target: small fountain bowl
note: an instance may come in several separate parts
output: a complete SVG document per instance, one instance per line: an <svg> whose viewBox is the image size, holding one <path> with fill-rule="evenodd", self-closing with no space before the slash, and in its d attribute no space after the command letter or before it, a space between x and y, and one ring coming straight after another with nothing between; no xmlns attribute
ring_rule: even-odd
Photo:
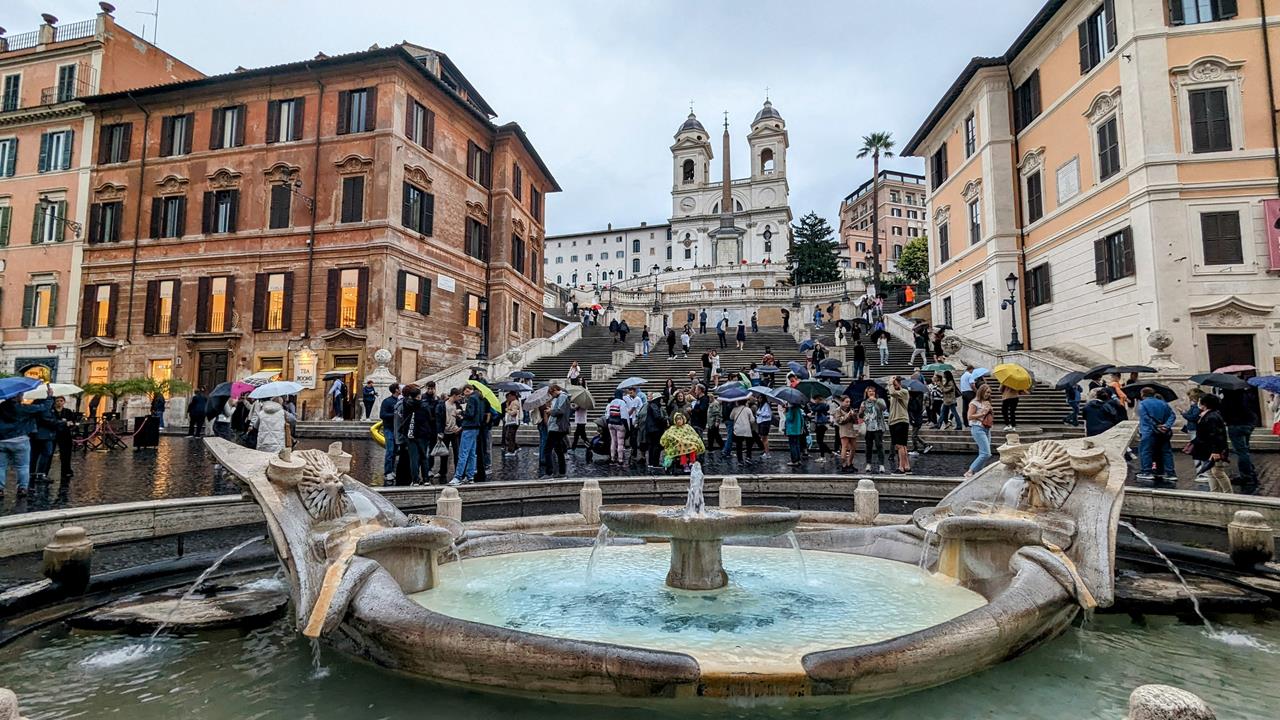
<svg viewBox="0 0 1280 720"><path fill-rule="evenodd" d="M723 509L708 509L704 514L686 514L679 506L635 505L603 505L600 510L601 522L619 536L668 538L680 540L717 540L736 537L772 537L792 531L800 521L800 513L784 507L774 506L747 506Z"/></svg>

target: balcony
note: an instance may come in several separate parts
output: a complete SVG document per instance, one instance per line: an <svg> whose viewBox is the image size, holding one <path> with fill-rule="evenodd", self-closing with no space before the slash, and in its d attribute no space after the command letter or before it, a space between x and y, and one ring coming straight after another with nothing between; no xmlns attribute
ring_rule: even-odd
<svg viewBox="0 0 1280 720"><path fill-rule="evenodd" d="M49 105L66 102L94 94L93 82L88 78L78 77L72 83L47 87L41 90L40 105Z"/></svg>

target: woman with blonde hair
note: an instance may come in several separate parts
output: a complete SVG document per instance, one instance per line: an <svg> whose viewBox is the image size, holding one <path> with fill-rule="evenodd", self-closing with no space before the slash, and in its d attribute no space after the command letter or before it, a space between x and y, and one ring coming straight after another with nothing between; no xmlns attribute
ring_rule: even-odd
<svg viewBox="0 0 1280 720"><path fill-rule="evenodd" d="M971 435L978 448L978 455L965 473L966 479L977 473L991 456L991 443L990 430L994 422L994 410L991 400L991 390L985 383L977 387L974 399L969 403L967 415L967 419Z"/></svg>

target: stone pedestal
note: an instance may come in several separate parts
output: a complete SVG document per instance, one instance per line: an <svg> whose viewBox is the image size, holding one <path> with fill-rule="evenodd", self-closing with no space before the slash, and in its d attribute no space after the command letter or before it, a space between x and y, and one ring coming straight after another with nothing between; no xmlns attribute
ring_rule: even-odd
<svg viewBox="0 0 1280 720"><path fill-rule="evenodd" d="M602 491L597 480L593 479L586 479L579 495L580 505L580 512L588 524L596 524L600 522L600 507L602 503Z"/></svg>
<svg viewBox="0 0 1280 720"><path fill-rule="evenodd" d="M6 688L0 688L0 720L25 720L20 713L17 697L12 691Z"/></svg>
<svg viewBox="0 0 1280 720"><path fill-rule="evenodd" d="M857 521L861 524L872 525L879 512L879 493L873 481L865 478L860 480L854 494L854 510Z"/></svg>
<svg viewBox="0 0 1280 720"><path fill-rule="evenodd" d="M436 502L436 514L442 516L454 519L460 522L462 518L462 501L456 488L450 487L445 487L441 492Z"/></svg>
<svg viewBox="0 0 1280 720"><path fill-rule="evenodd" d="M390 396L389 386L398 381L393 373L389 370L388 366L392 360L392 353L384 347L374 353L373 359L377 366L365 379L372 381L377 392L377 396L374 407L376 412L381 405L382 400ZM413 382L416 378L406 378L404 382Z"/></svg>
<svg viewBox="0 0 1280 720"><path fill-rule="evenodd" d="M732 477L727 477L721 482L718 492L719 508L732 508L741 507L742 503L742 491L736 478Z"/></svg>
<svg viewBox="0 0 1280 720"><path fill-rule="evenodd" d="M1128 720L1216 720L1216 714L1201 698L1185 690L1165 685L1142 685L1130 694Z"/></svg>
<svg viewBox="0 0 1280 720"><path fill-rule="evenodd" d="M1236 512L1227 527L1229 542L1230 555L1237 566L1248 568L1260 563L1269 562L1275 555L1274 529L1267 524L1263 515L1255 511L1241 510Z"/></svg>
<svg viewBox="0 0 1280 720"><path fill-rule="evenodd" d="M86 590L90 581L92 558L94 546L83 528L74 526L60 529L56 531L52 540L43 550L43 575L58 585L69 594L80 595ZM0 712L0 720L4 719L4 714Z"/></svg>
<svg viewBox="0 0 1280 720"><path fill-rule="evenodd" d="M673 538L670 540L671 548L670 568L666 580L667 586L679 589L701 591L718 589L727 585L728 577L722 565L722 540L689 540Z"/></svg>
<svg viewBox="0 0 1280 720"><path fill-rule="evenodd" d="M343 450L341 441L336 441L330 444L328 451L328 455L335 465L338 472L345 474L350 472L352 464L352 455Z"/></svg>

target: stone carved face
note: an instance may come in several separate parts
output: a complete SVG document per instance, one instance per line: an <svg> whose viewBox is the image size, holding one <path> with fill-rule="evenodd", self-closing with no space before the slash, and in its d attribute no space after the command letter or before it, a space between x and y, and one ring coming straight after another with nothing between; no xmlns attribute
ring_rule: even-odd
<svg viewBox="0 0 1280 720"><path fill-rule="evenodd" d="M1033 443L1027 450L1020 462L1021 472L1026 481L1025 496L1031 508L1037 510L1051 510L1059 508L1070 494L1075 485L1076 475L1070 455L1061 443L1050 439Z"/></svg>
<svg viewBox="0 0 1280 720"><path fill-rule="evenodd" d="M294 456L303 460L304 464L302 478L297 487L298 493L311 516L318 521L332 520L341 517L351 510L351 504L345 493L340 474L331 458L324 451L312 449L296 452Z"/></svg>

